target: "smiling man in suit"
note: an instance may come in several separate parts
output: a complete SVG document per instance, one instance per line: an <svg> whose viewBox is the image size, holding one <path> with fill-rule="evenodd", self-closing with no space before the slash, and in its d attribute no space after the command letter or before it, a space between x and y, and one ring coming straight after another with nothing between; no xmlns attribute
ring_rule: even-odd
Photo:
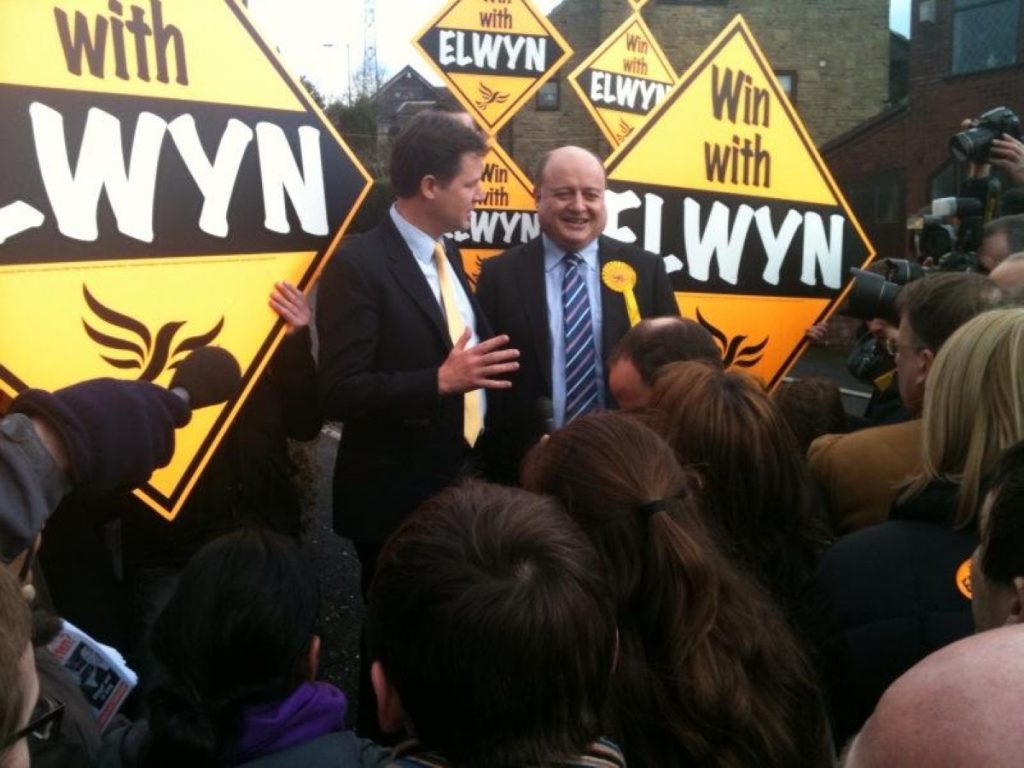
<svg viewBox="0 0 1024 768"><path fill-rule="evenodd" d="M514 483L522 456L546 432L590 411L615 405L607 388L606 357L630 327L626 295L631 290L641 317L678 316L679 312L662 259L639 248L601 236L606 220L604 167L596 156L581 147L567 146L548 152L535 175L535 192L541 236L483 263L476 296L496 332L509 335L512 345L521 351L521 369L513 378L514 387L493 399L488 419L488 472L494 479Z"/></svg>
<svg viewBox="0 0 1024 768"><path fill-rule="evenodd" d="M507 348L508 337L493 335L466 281L457 248L442 234L467 227L473 206L481 199L484 139L443 112L429 111L418 114L394 142L389 172L397 200L376 228L345 242L322 276L317 304L317 324L320 340L318 386L325 418L344 422L334 475L334 529L353 541L362 566L364 593L368 589L379 549L402 519L426 500L474 468L476 444L487 408L484 389L510 386L502 377L516 369L518 352Z"/></svg>

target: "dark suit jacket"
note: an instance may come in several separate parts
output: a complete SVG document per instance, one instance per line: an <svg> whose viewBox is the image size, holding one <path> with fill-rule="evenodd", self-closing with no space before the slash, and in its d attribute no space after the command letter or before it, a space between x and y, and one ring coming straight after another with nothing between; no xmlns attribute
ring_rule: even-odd
<svg viewBox="0 0 1024 768"><path fill-rule="evenodd" d="M473 455L463 436L463 396L438 396L437 372L452 347L443 314L418 264L388 214L375 229L346 241L322 274L317 302L319 353L318 388L324 417L344 422L334 475L334 528L341 535L366 543L383 543L403 518L435 493L452 483ZM468 285L456 247L446 242L450 267L471 298L480 339L492 335Z"/></svg>
<svg viewBox="0 0 1024 768"><path fill-rule="evenodd" d="M538 237L484 262L477 284L477 297L495 333L509 334L511 347L520 350L520 370L510 377L513 383L512 390L491 393L485 438L488 474L495 480L516 482L521 458L544 432L544 417L538 406L540 398L550 398L552 392L551 359L542 239ZM602 266L610 261L624 261L636 271L637 281L634 292L642 317L679 316L679 311L662 258L636 247L602 236L599 240L599 259ZM602 285L602 352L605 363L617 343L630 327L623 296ZM614 405L610 393L606 392L606 403Z"/></svg>

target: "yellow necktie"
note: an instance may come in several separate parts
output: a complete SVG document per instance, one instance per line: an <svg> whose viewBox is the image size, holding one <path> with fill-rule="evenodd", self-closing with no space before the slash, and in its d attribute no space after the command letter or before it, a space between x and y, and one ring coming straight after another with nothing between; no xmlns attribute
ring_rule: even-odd
<svg viewBox="0 0 1024 768"><path fill-rule="evenodd" d="M453 345L459 340L465 330L466 326L458 306L455 289L449 270L448 262L443 246L439 243L435 243L434 258L438 276L443 309L449 334ZM469 446L474 446L482 429L483 393L479 388L464 394L464 436Z"/></svg>

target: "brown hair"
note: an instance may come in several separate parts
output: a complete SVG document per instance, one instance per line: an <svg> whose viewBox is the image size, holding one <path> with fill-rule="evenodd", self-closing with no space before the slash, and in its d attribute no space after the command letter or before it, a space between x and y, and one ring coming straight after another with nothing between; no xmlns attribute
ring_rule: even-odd
<svg viewBox="0 0 1024 768"><path fill-rule="evenodd" d="M405 521L382 551L370 593L366 624L371 657L380 662L424 745L443 754L452 764L509 768L548 764L557 759L578 755L601 734L601 718L613 665L616 633L614 611L595 553L576 525L554 501L519 490L478 482L442 492Z"/></svg>
<svg viewBox="0 0 1024 768"><path fill-rule="evenodd" d="M914 334L923 345L933 352L937 352L951 335L961 326L976 315L998 306L1003 298L999 287L988 278L976 273L939 273L927 275L904 286L898 295L897 304L901 319L906 318Z"/></svg>
<svg viewBox="0 0 1024 768"><path fill-rule="evenodd" d="M787 424L759 382L744 373L722 370L696 361L667 365L656 380L647 421L672 446L681 464L695 466L704 482L701 495L706 519L723 530L733 556L752 570L784 605L790 606L828 540L824 520L815 513L811 486L805 461Z"/></svg>
<svg viewBox="0 0 1024 768"><path fill-rule="evenodd" d="M772 398L796 439L800 454L805 456L812 441L823 434L845 433L848 429L848 423L839 386L833 380L823 377L809 377L802 379L782 382L772 394Z"/></svg>
<svg viewBox="0 0 1024 768"><path fill-rule="evenodd" d="M29 606L21 591L21 585L10 568L0 565L0 663L0 744L6 744L17 732L22 725L21 720L23 715L26 692L22 690L21 669L21 659L29 645L31 634L31 623ZM2 762L4 750L0 750L0 762Z"/></svg>
<svg viewBox="0 0 1024 768"><path fill-rule="evenodd" d="M415 197L425 176L434 176L441 185L447 186L460 171L464 154L483 155L486 151L486 142L477 132L453 119L451 115L434 110L427 110L414 116L396 139L392 147L389 170L390 179L395 195L400 198Z"/></svg>
<svg viewBox="0 0 1024 768"><path fill-rule="evenodd" d="M824 712L814 674L801 648L767 593L721 554L694 507L693 475L679 466L669 445L638 421L624 414L604 413L580 417L528 453L523 470L524 488L556 496L579 523L602 557L618 613L620 648L609 710L611 735L623 744L628 764L664 768L697 764L708 766L818 766L827 763L829 752Z"/></svg>

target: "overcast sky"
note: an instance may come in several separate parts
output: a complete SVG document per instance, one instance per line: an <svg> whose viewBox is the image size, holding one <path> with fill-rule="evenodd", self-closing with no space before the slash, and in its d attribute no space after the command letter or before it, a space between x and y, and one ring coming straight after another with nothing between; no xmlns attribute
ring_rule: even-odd
<svg viewBox="0 0 1024 768"><path fill-rule="evenodd" d="M349 86L349 64L354 72L358 69L362 59L364 40L363 3L358 0L249 0L250 11L265 38L278 49L291 70L310 79L329 99L344 98ZM433 83L440 84L439 78L411 43L412 38L446 4L446 0L375 0L377 49L378 61L388 77L410 63ZM890 0L890 28L909 36L910 0ZM561 0L534 0L536 6L545 14Z"/></svg>

